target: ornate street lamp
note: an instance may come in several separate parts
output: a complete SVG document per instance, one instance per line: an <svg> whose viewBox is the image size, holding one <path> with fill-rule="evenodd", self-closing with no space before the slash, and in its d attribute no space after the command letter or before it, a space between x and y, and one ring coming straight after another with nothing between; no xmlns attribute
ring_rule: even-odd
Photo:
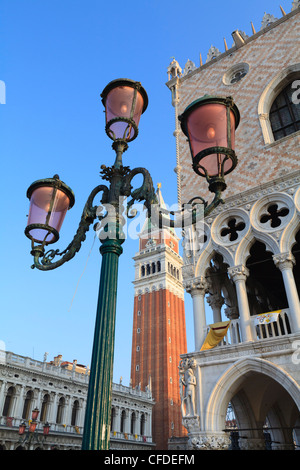
<svg viewBox="0 0 300 470"><path fill-rule="evenodd" d="M179 118L183 132L188 138L192 159L193 169L197 174L206 178L209 184L209 190L215 193L225 190L226 186L224 176L233 170L237 164L237 158L234 150L235 146L235 130L239 123L240 117L239 112L231 97L223 98L215 96L206 95L188 106Z"/></svg>
<svg viewBox="0 0 300 470"><path fill-rule="evenodd" d="M37 419L40 411L36 408L32 412L32 418L29 422L29 427L24 438L21 437L24 436L26 429L26 425L25 421L21 422L19 426L19 430L18 433L20 437L19 441L21 445L27 445L29 449L31 444L35 442L42 445L44 444L45 440L49 433L50 427L48 422L44 423L43 428L43 440L39 435L37 429Z"/></svg>
<svg viewBox="0 0 300 470"><path fill-rule="evenodd" d="M30 207L27 226L24 233L34 242L40 243L43 245L54 243L59 239L59 232L66 214L67 210L73 206L75 201L74 195L71 189L66 185L60 181L58 175L53 175L55 177L36 181L27 189L27 196L30 200Z"/></svg>
<svg viewBox="0 0 300 470"><path fill-rule="evenodd" d="M35 421L37 420L39 413L39 411L36 407L32 412L32 420Z"/></svg>
<svg viewBox="0 0 300 470"><path fill-rule="evenodd" d="M46 271L55 269L71 259L78 252L90 226L96 219L100 221L93 227L97 231L101 243L100 252L102 256L99 291L94 336L82 447L86 450L103 450L109 448L113 359L118 267L118 259L122 252L122 244L124 240L123 227L126 221L122 215L127 203L127 217L134 217L133 204L142 200L149 216L160 215L157 219L159 226L183 227L183 223L195 223L199 205L203 210L204 217L221 202L220 193L225 188L210 184L210 190L216 193L214 199L209 206L201 197L191 199L192 209L187 222L183 211L169 212L159 207L151 176L145 168L136 168L132 170L127 166L123 166L122 157L130 142L136 138L141 115L147 108L148 100L146 92L139 82L126 79L113 80L106 86L101 95L106 117L106 133L113 141L112 147L116 153L115 163L111 167L101 166L101 178L109 182L108 186L102 184L93 189L86 202L76 234L71 242L64 251L51 249L45 253L45 247L58 239L59 231L67 210L74 204L74 196L70 188L56 176L52 179L40 180L31 185L27 194L30 199L29 221L24 233L31 239L34 262L33 267ZM138 173L143 176L142 186L134 190L131 184L132 180ZM101 210L92 202L99 193L103 194L100 200ZM54 262L56 256L61 257ZM170 219L175 215L175 220Z"/></svg>
<svg viewBox="0 0 300 470"><path fill-rule="evenodd" d="M106 122L106 134L115 142L129 142L135 139L138 134L138 127L141 115L146 109L148 105L148 98L146 92L139 82L133 82L132 80L124 79L119 79L111 82L106 86L101 95L103 104L105 108Z"/></svg>
<svg viewBox="0 0 300 470"><path fill-rule="evenodd" d="M25 433L26 427L26 423L23 421L19 426L19 435L21 436Z"/></svg>

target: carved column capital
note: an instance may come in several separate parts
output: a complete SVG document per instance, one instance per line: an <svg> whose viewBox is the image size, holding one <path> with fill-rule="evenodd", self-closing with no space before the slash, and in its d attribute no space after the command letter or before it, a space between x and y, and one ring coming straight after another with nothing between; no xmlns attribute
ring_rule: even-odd
<svg viewBox="0 0 300 470"><path fill-rule="evenodd" d="M224 302L224 298L219 293L215 293L213 294L209 294L207 298L207 302L210 306L212 309L217 308L219 309L223 306Z"/></svg>
<svg viewBox="0 0 300 470"><path fill-rule="evenodd" d="M282 271L286 269L292 269L295 263L295 259L293 255L289 252L284 252L286 253L282 253L274 255L273 256L273 260L276 267Z"/></svg>
<svg viewBox="0 0 300 470"><path fill-rule="evenodd" d="M231 320L236 319L240 316L239 315L237 307L233 306L235 307L225 307L224 311L227 318L229 318Z"/></svg>
<svg viewBox="0 0 300 470"><path fill-rule="evenodd" d="M243 265L239 265L237 266L229 267L228 269L228 273L230 277L235 283L238 281L246 281L246 280L249 275L249 270Z"/></svg>
<svg viewBox="0 0 300 470"><path fill-rule="evenodd" d="M206 280L205 277L201 276L197 277L185 282L184 285L185 290L192 295L192 296L200 293L204 295L208 289L208 285Z"/></svg>

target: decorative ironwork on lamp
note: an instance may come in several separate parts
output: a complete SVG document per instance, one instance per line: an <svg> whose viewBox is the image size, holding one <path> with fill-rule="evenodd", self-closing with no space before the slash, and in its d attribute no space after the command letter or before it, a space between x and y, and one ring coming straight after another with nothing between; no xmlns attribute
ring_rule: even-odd
<svg viewBox="0 0 300 470"><path fill-rule="evenodd" d="M36 408L32 412L32 417L29 423L29 427L26 433L26 422L22 421L19 426L19 430L18 433L20 437L18 442L22 445L27 445L29 449L31 444L35 443L39 444L43 446L45 442L47 436L49 435L50 425L47 421L43 425L43 439L39 434L36 428L38 423L37 420L40 411Z"/></svg>

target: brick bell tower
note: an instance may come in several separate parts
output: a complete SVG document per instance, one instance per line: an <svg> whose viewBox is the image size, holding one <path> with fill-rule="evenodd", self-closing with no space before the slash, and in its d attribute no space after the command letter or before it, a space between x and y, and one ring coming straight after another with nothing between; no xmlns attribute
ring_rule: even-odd
<svg viewBox="0 0 300 470"><path fill-rule="evenodd" d="M172 229L159 229L151 224L147 219L139 237L139 251L135 256L135 278L134 282L135 289L132 346L131 373L132 387L140 387L142 391L147 387L151 387L153 397L155 401L152 417L152 434L157 450L168 450L168 439L172 437L182 437L186 435L186 431L182 425L182 419L179 386L179 373L178 368L180 356L187 351L185 316L184 303L184 292L181 273L182 259L179 254L179 240L175 233ZM157 195L162 207L164 205L159 185Z"/></svg>

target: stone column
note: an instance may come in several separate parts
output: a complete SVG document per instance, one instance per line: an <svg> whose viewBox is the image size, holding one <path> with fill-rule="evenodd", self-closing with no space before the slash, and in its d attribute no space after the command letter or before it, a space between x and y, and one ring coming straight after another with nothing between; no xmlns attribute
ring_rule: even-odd
<svg viewBox="0 0 300 470"><path fill-rule="evenodd" d="M57 406L57 395L55 392L51 392L50 395L50 399L49 403L50 407L49 414L49 419L50 423L56 424Z"/></svg>
<svg viewBox="0 0 300 470"><path fill-rule="evenodd" d="M298 293L293 273L293 265L295 264L295 260L292 254L288 252L284 253L273 255L273 259L276 266L281 271L282 275L289 307L290 311L290 318L293 328L293 332L297 332L300 331L300 305Z"/></svg>
<svg viewBox="0 0 300 470"><path fill-rule="evenodd" d="M125 420L124 433L129 434L130 432L130 411L127 407L125 410Z"/></svg>
<svg viewBox="0 0 300 470"><path fill-rule="evenodd" d="M85 400L81 398L80 400L79 398L79 408L78 413L79 411L78 418L78 424L76 424L80 427L83 427L84 423L84 418L85 404Z"/></svg>
<svg viewBox="0 0 300 470"><path fill-rule="evenodd" d="M206 335L204 329L206 325L205 306L204 300L206 291L208 287L205 279L202 275L201 277L193 279L185 284L185 288L188 293L190 293L193 301L194 332L195 346L195 351L199 351L202 345Z"/></svg>
<svg viewBox="0 0 300 470"><path fill-rule="evenodd" d="M3 380L1 385L0 392L0 407L1 405L0 411L0 415L2 415L4 403L5 401L5 394L7 381Z"/></svg>
<svg viewBox="0 0 300 470"><path fill-rule="evenodd" d="M24 405L24 392L25 386L23 385L19 385L19 384L15 386L17 399L16 405L14 413L15 418L22 418L22 414Z"/></svg>
<svg viewBox="0 0 300 470"><path fill-rule="evenodd" d="M74 397L68 396L66 396L65 399L65 410L64 423L68 425L71 425L72 410L74 405L74 401L75 401Z"/></svg>
<svg viewBox="0 0 300 470"><path fill-rule="evenodd" d="M244 265L241 265L228 268L228 274L235 284L237 296L240 321L240 325L242 337L243 342L253 341L251 320L247 293L246 284L246 280L249 275L249 271Z"/></svg>
<svg viewBox="0 0 300 470"><path fill-rule="evenodd" d="M26 387L27 386L19 384L15 385L15 395L13 399L12 405L11 405L9 413L10 415L15 417L16 418L22 418L22 415L25 401L26 391Z"/></svg>

